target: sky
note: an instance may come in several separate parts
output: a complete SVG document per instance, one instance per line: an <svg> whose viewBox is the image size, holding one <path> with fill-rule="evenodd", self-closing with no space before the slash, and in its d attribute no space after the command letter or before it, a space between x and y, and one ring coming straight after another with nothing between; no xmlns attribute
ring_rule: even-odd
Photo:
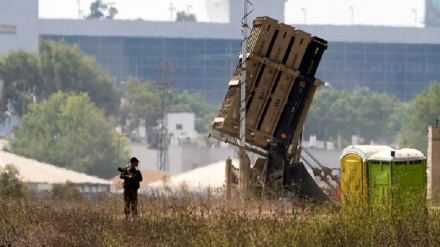
<svg viewBox="0 0 440 247"><path fill-rule="evenodd" d="M415 27L423 27L425 0L310 0L287 0L286 4L285 19L285 23L292 24L306 24L361 25L398 26ZM113 4L118 10L118 14L115 19L139 19L157 21L167 21L174 20L177 11L185 11L196 15L198 21L209 21L204 5L204 0L170 0L166 1L160 0L103 0L104 2ZM40 18L53 18L76 19L89 13L90 4L94 0L39 0L39 14ZM173 11L170 11L171 2Z"/></svg>

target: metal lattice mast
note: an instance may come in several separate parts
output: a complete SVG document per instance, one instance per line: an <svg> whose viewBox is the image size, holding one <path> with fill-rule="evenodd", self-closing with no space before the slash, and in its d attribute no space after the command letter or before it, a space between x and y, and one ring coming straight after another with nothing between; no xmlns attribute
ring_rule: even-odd
<svg viewBox="0 0 440 247"><path fill-rule="evenodd" d="M165 89L163 88L162 87L160 94L161 99L160 116L160 123L159 144L158 164L158 168L159 170L168 172L169 170L168 144L168 119L166 113L165 93Z"/></svg>
<svg viewBox="0 0 440 247"><path fill-rule="evenodd" d="M168 138L168 124L166 94L168 88L170 83L168 78L170 73L174 70L174 65L169 62L163 62L155 65L155 70L160 73L160 82L158 83L158 87L160 91L160 98L161 102L160 109L160 125L158 141L158 149L157 164L157 168L162 171L169 172L169 162L168 145L169 147Z"/></svg>

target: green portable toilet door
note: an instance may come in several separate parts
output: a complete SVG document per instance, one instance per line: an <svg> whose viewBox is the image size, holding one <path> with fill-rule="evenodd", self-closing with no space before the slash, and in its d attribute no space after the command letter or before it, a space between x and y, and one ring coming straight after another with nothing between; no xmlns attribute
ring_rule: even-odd
<svg viewBox="0 0 440 247"><path fill-rule="evenodd" d="M400 195L404 197L410 196L410 195L406 193L416 193L411 196L418 196L422 197L426 196L426 181L427 177L426 172L426 160L417 160L415 161L395 162L393 169L393 185L396 186L396 196Z"/></svg>
<svg viewBox="0 0 440 247"><path fill-rule="evenodd" d="M391 167L390 162L372 161L368 161L368 165L369 197L369 201L384 202L389 199L389 197L391 186Z"/></svg>

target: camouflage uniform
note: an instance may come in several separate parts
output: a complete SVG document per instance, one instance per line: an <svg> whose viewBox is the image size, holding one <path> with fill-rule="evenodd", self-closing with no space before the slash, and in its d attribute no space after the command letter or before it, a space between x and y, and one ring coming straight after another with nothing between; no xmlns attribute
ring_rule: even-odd
<svg viewBox="0 0 440 247"><path fill-rule="evenodd" d="M120 176L121 179L124 179L123 188L124 186L124 205L125 203L124 212L127 219L131 212L132 216L136 216L138 212L137 211L137 197L138 193L137 193L140 186L140 182L142 181L142 176L141 172L134 167L129 166L129 167L124 168ZM129 176L131 173L133 176L130 180Z"/></svg>

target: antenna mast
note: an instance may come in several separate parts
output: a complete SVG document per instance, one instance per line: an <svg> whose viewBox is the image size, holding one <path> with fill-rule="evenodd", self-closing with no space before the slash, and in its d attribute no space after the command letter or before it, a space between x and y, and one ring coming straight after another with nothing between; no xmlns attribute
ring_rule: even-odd
<svg viewBox="0 0 440 247"><path fill-rule="evenodd" d="M78 19L82 19L81 16L81 11L82 13L80 5L80 0L77 0L78 8Z"/></svg>
<svg viewBox="0 0 440 247"><path fill-rule="evenodd" d="M247 52L246 50L247 46L247 41L248 37L247 33L248 29L247 19L248 15L248 10L247 8L248 0L243 0L244 6L244 16L242 20L242 57L241 72L240 103L240 135L239 158L239 164L240 178L239 180L240 196L242 200L247 198L248 196L249 178L250 162L245 149L246 141L245 137L246 127L246 82L247 78L246 74Z"/></svg>
<svg viewBox="0 0 440 247"><path fill-rule="evenodd" d="M169 166L168 143L168 120L167 113L166 90L170 87L170 83L168 78L170 73L175 69L172 63L165 61L155 65L155 70L160 73L160 82L158 83L158 87L160 91L160 98L161 102L160 109L160 126L158 139L158 148L159 152L157 158L157 168L162 171L169 172Z"/></svg>

